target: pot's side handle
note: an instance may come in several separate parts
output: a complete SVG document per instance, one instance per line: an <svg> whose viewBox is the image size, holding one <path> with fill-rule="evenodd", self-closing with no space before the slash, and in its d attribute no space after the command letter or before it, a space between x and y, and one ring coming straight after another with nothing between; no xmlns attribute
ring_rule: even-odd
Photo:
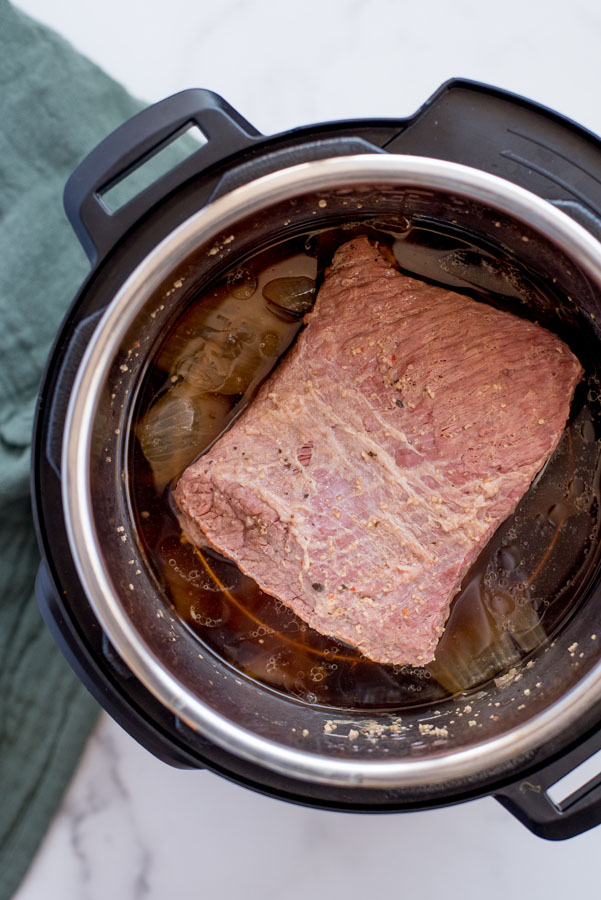
<svg viewBox="0 0 601 900"><path fill-rule="evenodd" d="M582 833L601 823L601 772L570 792L567 797L554 800L550 795L549 790L565 776L571 773L601 749L601 729L597 729L570 751L561 755L542 769L496 791L495 796L498 801L536 835L549 840L564 840Z"/></svg>
<svg viewBox="0 0 601 900"><path fill-rule="evenodd" d="M535 193L562 209L597 237L601 239L601 139L572 121L541 105L514 94L469 80L454 79L442 85L407 123L405 128L383 146L388 152L428 156L468 165L502 177Z"/></svg>
<svg viewBox="0 0 601 900"><path fill-rule="evenodd" d="M87 156L69 178L64 191L64 205L67 216L89 258L93 265L111 249L129 228L153 206L190 178L209 166L253 144L263 136L220 96L208 90L194 89L178 93L141 111L114 131ZM198 147L190 140L189 147L192 151L183 158L174 152L174 163L168 170L113 212L102 198L114 187L194 126L198 126L205 142Z"/></svg>

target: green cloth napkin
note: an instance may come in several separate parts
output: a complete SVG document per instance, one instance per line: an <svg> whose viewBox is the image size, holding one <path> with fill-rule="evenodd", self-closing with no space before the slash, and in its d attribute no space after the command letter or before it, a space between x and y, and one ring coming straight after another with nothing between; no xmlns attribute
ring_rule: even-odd
<svg viewBox="0 0 601 900"><path fill-rule="evenodd" d="M105 136L140 107L120 86L78 53L60 37L0 0L0 900L9 900L17 888L62 797L99 708L72 673L47 632L35 604L33 586L39 559L34 538L29 495L29 466L31 430L37 390L50 343L71 300L88 270L87 261L62 210L62 191L67 178L81 159Z"/></svg>

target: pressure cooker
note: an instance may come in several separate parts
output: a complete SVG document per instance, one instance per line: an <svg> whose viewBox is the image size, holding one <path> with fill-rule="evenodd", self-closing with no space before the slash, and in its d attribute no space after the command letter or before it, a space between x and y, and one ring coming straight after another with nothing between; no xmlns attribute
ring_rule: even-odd
<svg viewBox="0 0 601 900"><path fill-rule="evenodd" d="M525 662L472 692L398 710L336 710L287 696L244 675L191 634L155 581L137 531L128 490L128 460L133 440L132 410L154 346L192 295L260 245L319 225L392 214L448 223L494 240L554 283L569 308L587 321L593 345L601 340L601 141L584 129L535 103L481 84L454 79L444 85L410 118L345 121L308 126L266 138L220 97L208 90L187 90L147 108L112 133L83 160L66 185L64 203L70 223L90 259L91 271L69 310L54 343L41 386L33 439L32 492L41 563L35 587L42 615L73 670L111 716L155 756L173 766L214 771L239 784L285 800L326 809L372 813L423 810L492 794L534 833L553 840L571 837L601 822L601 775L559 800L551 787L601 748L601 580L596 554L575 608ZM108 193L194 125L203 136L192 152L114 210L108 205Z"/></svg>

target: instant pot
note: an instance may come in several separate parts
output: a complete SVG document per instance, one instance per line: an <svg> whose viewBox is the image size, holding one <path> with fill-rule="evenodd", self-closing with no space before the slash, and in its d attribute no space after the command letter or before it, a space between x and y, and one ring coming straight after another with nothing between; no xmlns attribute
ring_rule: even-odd
<svg viewBox="0 0 601 900"><path fill-rule="evenodd" d="M601 582L598 564L591 566L576 608L528 660L474 691L429 705L371 712L329 709L280 694L235 670L191 634L157 586L137 534L126 482L133 438L132 409L154 348L190 297L245 256L275 240L322 226L396 214L450 224L494 241L556 285L564 317L587 322L593 345L601 340L601 142L579 126L529 101L474 82L448 81L410 119L345 121L306 127L265 138L220 97L206 90L187 90L146 109L115 131L80 164L65 188L65 209L92 267L57 336L41 386L33 442L33 503L42 561L35 586L43 617L76 674L115 720L160 760L186 769L208 768L242 785L293 802L335 810L381 812L420 810L492 794L533 832L550 839L568 838L601 822L601 775L560 801L551 799L552 786L601 748ZM195 124L205 142L114 212L105 204L108 191Z"/></svg>

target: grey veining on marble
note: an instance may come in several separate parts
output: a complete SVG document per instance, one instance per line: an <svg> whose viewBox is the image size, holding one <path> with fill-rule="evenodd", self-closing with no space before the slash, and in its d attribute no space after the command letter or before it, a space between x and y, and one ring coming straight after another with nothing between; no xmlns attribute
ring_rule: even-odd
<svg viewBox="0 0 601 900"><path fill-rule="evenodd" d="M305 900L309 897L339 894L351 900L368 897L407 896L502 900L514 896L555 898L581 895L593 889L598 832L561 845L540 841L525 830L490 798L459 806L421 813L373 816L331 813L289 805L242 789L208 772L184 772L164 766L140 748L109 719L103 716L58 816L16 900L199 900L209 897L224 900Z"/></svg>
<svg viewBox="0 0 601 900"><path fill-rule="evenodd" d="M142 837L137 822L137 810L121 772L118 738L107 728L98 730L93 743L98 751L98 763L94 777L87 779L85 791L81 797L75 796L70 804L65 805L70 843L74 853L83 900L97 896L95 886L101 879L112 895L118 897L121 892L134 900L141 900L148 895L152 870L152 848ZM107 866L104 856L89 851L105 841L109 849L119 853L117 859L127 861L125 866Z"/></svg>
<svg viewBox="0 0 601 900"><path fill-rule="evenodd" d="M57 897L76 897L82 900L94 900L102 886L102 896L140 900L148 896L152 871L152 841L147 841L137 821L138 809L125 779L130 778L127 768L123 772L124 758L120 746L124 739L130 741L107 717L93 735L80 766L80 776L66 797L53 830L61 850L59 856L49 850L41 853L42 870L45 858L48 871L43 880L46 886L53 885ZM30 883L36 897L35 875L30 873ZM57 869L58 860L63 859L63 865ZM51 899L55 894L44 894Z"/></svg>
<svg viewBox="0 0 601 900"><path fill-rule="evenodd" d="M181 772L157 762L103 715L56 818L16 900L307 900L339 894L346 899L403 896L498 900L518 896L550 899L598 894L596 874L600 829L562 845L544 843L529 834L490 798L453 808L409 815L351 816L295 807L254 794L205 772ZM311 122L345 118L411 115L446 78L463 75L532 97L601 133L601 106L597 97L601 76L601 4L596 0L488 3L484 0L431 0L415 4L397 0L306 0L300 4L269 0L225 0L211 4L186 0L107 0L94 4L73 0L18 0L18 5L60 31L137 95L152 101L187 87L207 87L219 92L265 134Z"/></svg>

